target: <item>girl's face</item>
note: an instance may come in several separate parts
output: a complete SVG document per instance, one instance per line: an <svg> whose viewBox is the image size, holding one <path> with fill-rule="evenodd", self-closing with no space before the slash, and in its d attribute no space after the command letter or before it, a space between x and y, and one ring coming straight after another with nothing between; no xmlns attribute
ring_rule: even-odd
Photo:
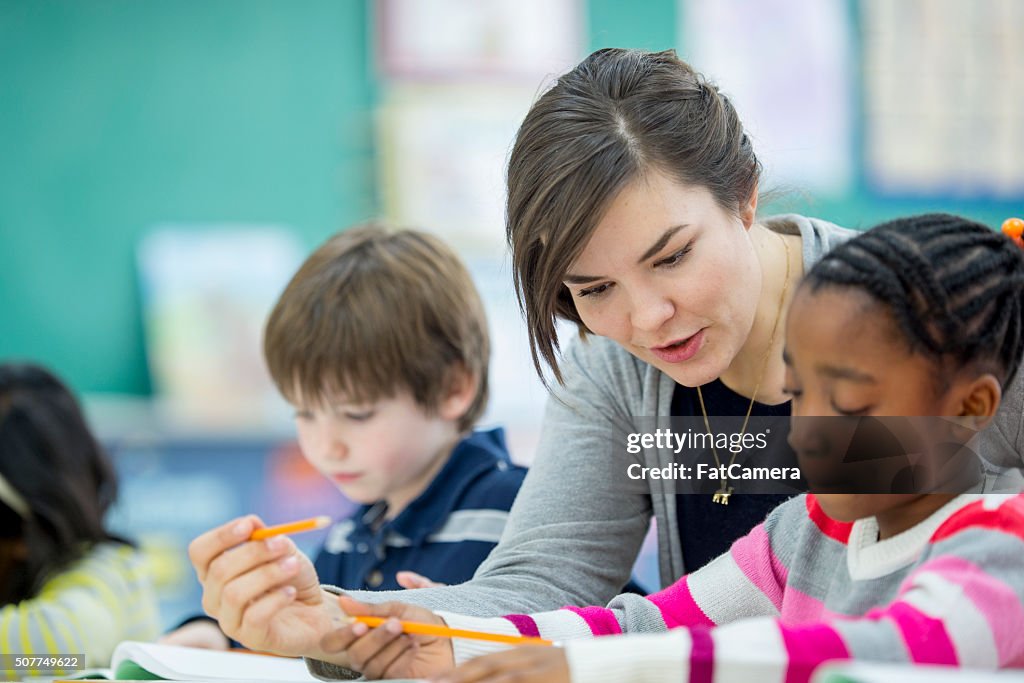
<svg viewBox="0 0 1024 683"><path fill-rule="evenodd" d="M707 188L687 186L653 170L626 186L615 198L579 256L566 273L564 283L569 288L581 319L591 332L612 339L640 359L654 366L685 386L697 386L722 375L743 346L753 324L761 287L761 268L747 230L753 222L754 206L746 207L739 217L722 209Z"/></svg>
<svg viewBox="0 0 1024 683"><path fill-rule="evenodd" d="M918 493L889 493L906 489L906 476L915 476L914 490L947 481L949 462L939 464L931 454L949 452L938 446L952 443L953 424L934 417L967 415L974 377L939 378L937 363L920 353L912 353L891 313L862 290L826 287L813 294L807 285L797 291L788 314L785 355L787 392L792 395L792 423L789 438L810 487L828 515L843 522L893 512L923 497Z"/></svg>

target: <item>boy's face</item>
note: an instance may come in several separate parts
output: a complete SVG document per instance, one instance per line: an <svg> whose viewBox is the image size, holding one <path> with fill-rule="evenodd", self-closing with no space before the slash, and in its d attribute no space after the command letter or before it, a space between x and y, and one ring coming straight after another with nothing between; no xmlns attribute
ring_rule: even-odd
<svg viewBox="0 0 1024 683"><path fill-rule="evenodd" d="M363 504L384 500L388 502L390 516L395 515L422 492L443 465L459 437L454 422L439 415L428 415L406 390L392 397L362 406L340 399L323 406L296 406L296 422L299 444L306 459L337 486L346 497Z"/></svg>
<svg viewBox="0 0 1024 683"><path fill-rule="evenodd" d="M924 355L910 352L899 328L886 309L859 290L826 287L816 292L801 286L792 304L787 321L786 352L786 390L793 395L790 441L810 487L829 516L844 521L879 515L920 497L919 490L942 477L931 454L940 452L947 439L936 427L944 423L934 417L961 415L961 397L957 380L940 391L936 364ZM913 488L901 487L908 474L916 478ZM911 458L918 464L910 468Z"/></svg>

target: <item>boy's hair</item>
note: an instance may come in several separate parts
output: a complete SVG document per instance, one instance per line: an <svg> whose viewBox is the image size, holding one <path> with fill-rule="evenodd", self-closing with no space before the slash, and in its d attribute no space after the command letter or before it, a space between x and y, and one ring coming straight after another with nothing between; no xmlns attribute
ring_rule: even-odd
<svg viewBox="0 0 1024 683"><path fill-rule="evenodd" d="M283 396L291 402L317 406L340 396L355 403L370 403L406 390L429 413L437 409L462 370L471 374L477 384L474 401L458 421L459 430L468 431L484 412L488 396L489 339L483 306L469 273L459 259L439 238L413 230L392 231L376 223L354 227L332 236L303 263L280 297L268 319L264 336L264 352L271 376Z"/></svg>
<svg viewBox="0 0 1024 683"><path fill-rule="evenodd" d="M527 323L531 352L537 371L544 380L543 364L550 367L557 382L562 380L558 362L559 343L556 324L558 317L574 322L581 333L587 332L562 278L581 252L615 196L630 183L651 171L661 171L682 184L708 189L723 210L736 213L755 193L762 168L734 107L724 94L671 50L660 52L610 48L596 51L563 76L534 103L520 127L510 155L507 174L507 239L512 249L514 283Z"/></svg>
<svg viewBox="0 0 1024 683"><path fill-rule="evenodd" d="M1011 239L976 222L948 214L928 214L885 222L828 253L809 273L804 281L814 292L825 286L849 286L863 289L892 312L912 351L923 353L939 361L950 360L960 366L973 365L997 375L1005 387L1013 380L1024 352L1024 318L1020 290L1024 282L1024 253Z"/></svg>
<svg viewBox="0 0 1024 683"><path fill-rule="evenodd" d="M45 581L84 555L93 544L105 541L126 542L110 533L103 526L103 516L116 499L117 481L114 468L88 428L77 402L65 385L50 372L34 364L0 364L0 474L9 486L0 505L0 539L10 548L21 542L25 556L9 566L0 584L0 604L12 604L35 596Z"/></svg>

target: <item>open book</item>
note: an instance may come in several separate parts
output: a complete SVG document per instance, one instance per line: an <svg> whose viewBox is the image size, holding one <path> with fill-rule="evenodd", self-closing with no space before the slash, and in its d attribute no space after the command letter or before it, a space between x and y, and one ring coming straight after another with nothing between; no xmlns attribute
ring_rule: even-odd
<svg viewBox="0 0 1024 683"><path fill-rule="evenodd" d="M303 660L234 651L221 651L130 641L124 641L116 647L111 660L111 669L95 672L87 672L84 677L101 677L115 679L146 680L154 679L204 681L310 682L320 682L309 673Z"/></svg>

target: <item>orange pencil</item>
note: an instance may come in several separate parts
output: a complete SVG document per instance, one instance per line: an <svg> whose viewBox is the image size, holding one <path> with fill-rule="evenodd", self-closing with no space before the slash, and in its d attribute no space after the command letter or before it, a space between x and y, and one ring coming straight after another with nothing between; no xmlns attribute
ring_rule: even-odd
<svg viewBox="0 0 1024 683"><path fill-rule="evenodd" d="M451 638L462 638L489 641L517 645L539 645L550 646L554 645L553 641L537 637L517 636L498 634L462 629L456 629L445 626L417 622L401 621L403 632L411 634L428 635ZM348 618L353 622L359 622L371 627L381 626L387 619L379 617L365 616L352 616Z"/></svg>
<svg viewBox="0 0 1024 683"><path fill-rule="evenodd" d="M330 516L319 516L311 518L258 529L251 534L250 540L259 540L282 534L292 534L324 528L332 522Z"/></svg>

